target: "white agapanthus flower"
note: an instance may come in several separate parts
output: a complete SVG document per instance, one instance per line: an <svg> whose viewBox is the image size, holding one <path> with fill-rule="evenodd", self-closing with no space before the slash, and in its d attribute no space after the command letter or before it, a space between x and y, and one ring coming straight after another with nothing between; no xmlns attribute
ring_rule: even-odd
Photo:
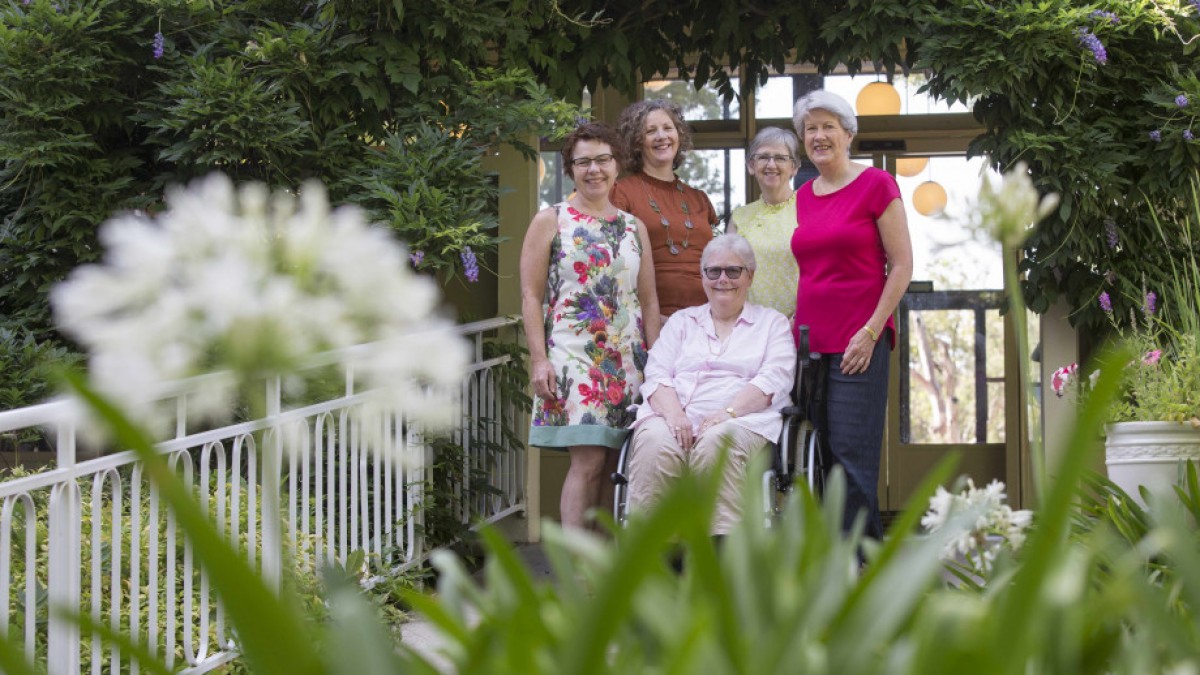
<svg viewBox="0 0 1200 675"><path fill-rule="evenodd" d="M976 207L970 210L973 220L972 227L986 236L1014 248L1022 244L1035 224L1044 218L1059 205L1058 194L1051 193L1040 197L1030 178L1028 168L1023 162L1019 162L1003 176L998 187L986 178L982 181Z"/></svg>
<svg viewBox="0 0 1200 675"><path fill-rule="evenodd" d="M466 368L469 349L450 321L437 317L438 290L432 280L411 272L406 251L387 232L370 226L357 209L331 210L321 184L305 184L298 197L282 191L273 195L261 184L235 188L227 177L217 174L168 194L166 210L153 217L126 215L108 222L99 233L107 253L102 263L79 268L51 294L57 323L90 352L89 375L93 385L142 421L158 429L171 411L156 404L175 381L207 373L220 373L197 381L189 397L189 409L201 416L220 417L228 413L239 386L294 372L304 358L318 352L337 350L363 389L377 392L380 404L422 414L424 423L446 423L455 415L453 393Z"/></svg>
<svg viewBox="0 0 1200 675"><path fill-rule="evenodd" d="M931 533L940 530L956 514L972 511L980 513L971 529L964 531L948 543L941 556L945 562L964 563L970 571L979 574L989 573L1001 546L1016 552L1022 547L1026 537L1025 532L1032 522L1032 512L1025 510L1014 511L1007 505L1004 483L994 480L981 490L968 477L966 489L959 493L952 493L939 486L935 494L930 500L930 507L921 520L922 526Z"/></svg>

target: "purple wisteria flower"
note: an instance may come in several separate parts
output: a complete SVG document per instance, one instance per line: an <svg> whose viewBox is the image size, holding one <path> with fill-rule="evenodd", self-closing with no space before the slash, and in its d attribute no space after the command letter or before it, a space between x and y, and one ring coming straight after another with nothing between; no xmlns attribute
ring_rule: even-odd
<svg viewBox="0 0 1200 675"><path fill-rule="evenodd" d="M1090 15L1093 20L1107 20L1110 24L1115 25L1120 22L1120 18L1115 13L1101 10L1095 10Z"/></svg>
<svg viewBox="0 0 1200 675"><path fill-rule="evenodd" d="M1119 234L1117 224L1113 219L1110 218L1105 220L1105 236L1107 244L1110 249L1116 249L1119 243Z"/></svg>
<svg viewBox="0 0 1200 675"><path fill-rule="evenodd" d="M1080 27L1076 32L1080 45L1089 49L1092 53L1096 62L1102 65L1107 64L1107 53L1105 48L1099 37L1086 28Z"/></svg>
<svg viewBox="0 0 1200 675"><path fill-rule="evenodd" d="M164 54L165 40L164 35L160 32L156 32L153 41L153 58L157 60L162 58Z"/></svg>
<svg viewBox="0 0 1200 675"><path fill-rule="evenodd" d="M1113 310L1111 299L1107 292L1102 292L1099 296L1099 303L1103 311L1110 314Z"/></svg>
<svg viewBox="0 0 1200 675"><path fill-rule="evenodd" d="M1161 142L1162 138L1161 131L1156 129L1149 132L1149 137L1152 141L1156 143Z"/></svg>
<svg viewBox="0 0 1200 675"><path fill-rule="evenodd" d="M1200 15L1200 0L1189 0L1189 2L1192 6L1194 12Z"/></svg>
<svg viewBox="0 0 1200 675"><path fill-rule="evenodd" d="M1188 129L1183 131L1182 136L1185 141L1190 141L1194 140L1194 135L1192 130Z"/></svg>
<svg viewBox="0 0 1200 675"><path fill-rule="evenodd" d="M477 282L479 278L479 270L477 258L472 249L467 245L461 253L461 258L465 275L469 282Z"/></svg>
<svg viewBox="0 0 1200 675"><path fill-rule="evenodd" d="M415 267L419 266L423 261L425 255L423 251L418 250L410 254L410 260L411 264Z"/></svg>
<svg viewBox="0 0 1200 675"><path fill-rule="evenodd" d="M1178 94L1174 100L1176 105L1181 108L1187 107L1189 105L1189 101L1188 97L1184 94Z"/></svg>
<svg viewBox="0 0 1200 675"><path fill-rule="evenodd" d="M1151 291L1146 294L1144 304L1144 311L1147 316L1155 314L1156 308L1157 296L1155 292Z"/></svg>

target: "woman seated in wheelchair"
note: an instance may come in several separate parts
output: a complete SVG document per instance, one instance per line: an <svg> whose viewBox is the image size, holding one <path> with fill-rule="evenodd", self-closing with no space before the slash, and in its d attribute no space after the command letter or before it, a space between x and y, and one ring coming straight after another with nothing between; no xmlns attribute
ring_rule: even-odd
<svg viewBox="0 0 1200 675"><path fill-rule="evenodd" d="M745 238L734 233L713 239L705 248L700 263L707 304L676 311L662 328L657 342L650 351L640 392L646 404L639 407L628 465L629 508L635 510L652 504L668 482L685 471L706 471L715 465L723 448L727 448L728 456L711 533L724 536L740 517L739 491L749 458L779 438L782 425L781 409L789 405L795 365L795 348L788 319L776 310L745 302L757 267L754 252Z"/></svg>

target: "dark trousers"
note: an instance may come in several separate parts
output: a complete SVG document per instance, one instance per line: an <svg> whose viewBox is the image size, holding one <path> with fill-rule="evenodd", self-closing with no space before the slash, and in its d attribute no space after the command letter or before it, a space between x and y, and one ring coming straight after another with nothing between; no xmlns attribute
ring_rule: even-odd
<svg viewBox="0 0 1200 675"><path fill-rule="evenodd" d="M866 520L865 535L881 540L883 534L877 494L881 460L881 449L886 418L889 365L889 349L886 336L882 336L875 346L870 365L865 373L847 376L841 372L842 353L827 355L829 362L825 420L818 419L821 433L827 440L830 460L843 468L847 481L847 496L844 513L844 528L848 530L860 512L865 512Z"/></svg>

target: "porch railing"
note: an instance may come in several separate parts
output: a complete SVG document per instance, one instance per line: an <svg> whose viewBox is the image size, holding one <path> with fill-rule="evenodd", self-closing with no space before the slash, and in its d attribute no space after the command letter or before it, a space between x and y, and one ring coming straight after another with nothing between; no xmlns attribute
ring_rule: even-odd
<svg viewBox="0 0 1200 675"><path fill-rule="evenodd" d="M128 634L172 665L194 672L207 672L237 656L236 641L204 574L196 567L193 552L130 451L80 459L64 401L0 413L0 434L43 428L51 430L57 458L53 469L0 482L0 626L30 659L53 673L138 671L126 654L86 634L62 610L90 616ZM186 383L174 400L178 419L176 436L157 445L206 506L220 529L273 584L285 569L313 572L319 564L344 564L352 552L363 551L378 568L397 571L421 562L426 556L422 527L427 489L434 479L430 447L418 426L408 423L402 409L362 415L370 393L355 390L353 373L338 374L345 386L334 396L300 405L290 404L279 381L266 382L266 416L218 428L188 429ZM485 339L514 331L519 320L504 317L462 326L459 331L474 343L474 360L461 386L462 418L447 440L461 448L461 483L452 486L451 509L462 522L493 521L525 509L525 459L522 447L504 449L501 420L512 424L522 412L501 391L499 371L511 362L509 354L485 359ZM327 367L330 360L317 359L313 366ZM471 480L487 482L480 490Z"/></svg>

